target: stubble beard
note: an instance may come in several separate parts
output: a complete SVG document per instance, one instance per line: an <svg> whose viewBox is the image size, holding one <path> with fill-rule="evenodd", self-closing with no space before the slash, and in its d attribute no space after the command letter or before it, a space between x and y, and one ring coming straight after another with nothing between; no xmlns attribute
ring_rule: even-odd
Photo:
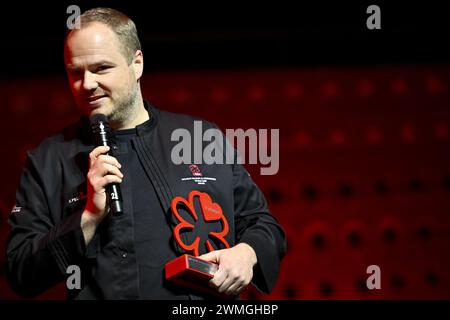
<svg viewBox="0 0 450 320"><path fill-rule="evenodd" d="M110 122L119 125L123 125L132 120L133 114L136 108L136 103L138 96L137 84L134 84L130 91L130 95L125 96L125 98L117 103L113 111L109 117Z"/></svg>

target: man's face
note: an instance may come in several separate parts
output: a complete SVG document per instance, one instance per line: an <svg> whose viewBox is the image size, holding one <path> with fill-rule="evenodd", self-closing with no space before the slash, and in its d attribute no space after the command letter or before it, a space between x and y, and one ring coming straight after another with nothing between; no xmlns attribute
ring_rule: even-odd
<svg viewBox="0 0 450 320"><path fill-rule="evenodd" d="M124 55L121 49L120 44L114 32L105 25L100 23L92 23L84 28L71 32L66 40L64 55L70 86L77 104L85 115L89 116L98 113L106 114L112 121L122 121L126 119L135 103L138 91L137 75L133 68L133 64Z"/></svg>

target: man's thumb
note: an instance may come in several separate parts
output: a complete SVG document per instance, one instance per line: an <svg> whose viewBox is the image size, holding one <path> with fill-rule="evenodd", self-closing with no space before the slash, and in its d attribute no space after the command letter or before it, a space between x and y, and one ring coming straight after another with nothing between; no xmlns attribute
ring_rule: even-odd
<svg viewBox="0 0 450 320"><path fill-rule="evenodd" d="M198 258L206 261L215 263L219 263L219 256L218 251L211 251L211 252L198 256Z"/></svg>

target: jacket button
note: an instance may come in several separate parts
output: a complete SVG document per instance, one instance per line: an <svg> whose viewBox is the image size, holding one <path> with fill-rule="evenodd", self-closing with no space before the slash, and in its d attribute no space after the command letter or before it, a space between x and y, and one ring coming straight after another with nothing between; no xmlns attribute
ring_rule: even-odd
<svg viewBox="0 0 450 320"><path fill-rule="evenodd" d="M122 256L122 258L126 258L127 257L127 253L123 253Z"/></svg>

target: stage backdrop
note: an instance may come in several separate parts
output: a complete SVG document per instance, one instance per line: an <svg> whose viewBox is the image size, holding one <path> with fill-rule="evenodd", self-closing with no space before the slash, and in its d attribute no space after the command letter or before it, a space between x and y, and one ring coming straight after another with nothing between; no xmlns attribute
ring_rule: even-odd
<svg viewBox="0 0 450 320"><path fill-rule="evenodd" d="M260 164L246 166L267 197L271 210L286 230L288 242L288 252L283 262L277 286L271 295L265 296L250 288L242 297L257 299L450 299L450 174L450 67L445 64L406 64L402 65L384 65L252 69L244 71L156 72L145 74L142 84L144 96L158 107L169 111L193 114L214 122L222 129L279 129L280 143L280 166L277 175L261 176ZM63 75L5 80L0 85L2 104L1 130L2 134L1 165L3 169L0 202L0 248L3 252L8 229L6 219L14 203L14 194L27 149L33 148L47 135L58 130L79 117ZM5 282L4 254L0 258L0 299L18 299ZM368 266L379 266L381 274L381 289L368 290ZM64 299L64 288L60 286L37 298Z"/></svg>

